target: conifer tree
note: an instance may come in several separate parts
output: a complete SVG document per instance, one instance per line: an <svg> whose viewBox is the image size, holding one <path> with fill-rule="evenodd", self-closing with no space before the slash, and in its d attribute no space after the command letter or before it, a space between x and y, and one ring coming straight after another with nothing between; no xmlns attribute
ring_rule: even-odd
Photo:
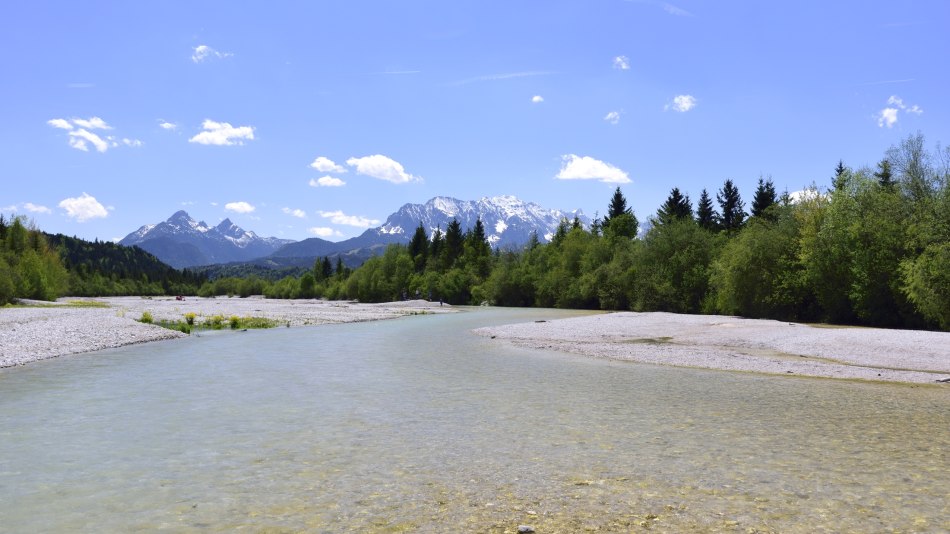
<svg viewBox="0 0 950 534"><path fill-rule="evenodd" d="M413 261L415 269L418 273L424 270L429 250L429 239L421 220L409 244L409 254Z"/></svg>
<svg viewBox="0 0 950 534"><path fill-rule="evenodd" d="M639 224L637 219L631 208L628 207L626 199L618 186L615 191L608 207L608 213L605 215L601 225L603 229L608 229L613 220L623 219L622 228L617 225L613 228L614 235L632 238L636 236Z"/></svg>
<svg viewBox="0 0 950 534"><path fill-rule="evenodd" d="M454 264L461 256L464 250L464 238L460 223L454 218L451 223L447 226L445 237L444 262L443 266L446 270L451 268Z"/></svg>
<svg viewBox="0 0 950 534"><path fill-rule="evenodd" d="M874 174L881 186L888 189L892 188L894 184L892 174L891 165L887 158L883 158L878 164L878 169Z"/></svg>
<svg viewBox="0 0 950 534"><path fill-rule="evenodd" d="M737 187L733 183L731 179L727 179L722 188L717 194L717 201L720 206L720 228L728 232L733 232L738 230L742 225L747 214L743 211L744 205Z"/></svg>
<svg viewBox="0 0 950 534"><path fill-rule="evenodd" d="M848 176L847 177L848 169L844 164L843 160L839 160L839 161L835 168L835 175L833 179L833 184L835 189L837 190L842 188L846 185Z"/></svg>
<svg viewBox="0 0 950 534"><path fill-rule="evenodd" d="M773 183L771 177L764 180L760 177L758 181L758 185L754 196L751 208L751 215L755 217L772 218L767 212L768 208L777 204L776 191Z"/></svg>
<svg viewBox="0 0 950 534"><path fill-rule="evenodd" d="M678 220L692 217L692 205L688 195L683 195L677 187L674 187L669 196L662 206L657 210L657 221L661 224L666 224Z"/></svg>
<svg viewBox="0 0 950 534"><path fill-rule="evenodd" d="M710 197L706 189L703 189L697 205L697 222L700 227L711 231L716 230L718 215L715 211Z"/></svg>

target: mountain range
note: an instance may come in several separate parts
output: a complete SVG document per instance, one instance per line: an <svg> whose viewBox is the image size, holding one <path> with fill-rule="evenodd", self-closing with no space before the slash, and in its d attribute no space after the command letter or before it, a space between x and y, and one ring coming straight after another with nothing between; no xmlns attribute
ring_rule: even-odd
<svg viewBox="0 0 950 534"><path fill-rule="evenodd" d="M340 256L348 266L357 266L392 243L408 243L420 222L430 236L438 228L443 232L453 219L458 220L464 232L475 226L476 220L481 219L489 242L495 248L516 248L526 244L534 233L541 242L549 241L562 219L573 220L576 216L586 228L592 222L579 210L568 212L544 208L536 204L525 202L513 196L495 196L473 201L464 201L447 197L436 197L423 204L406 204L389 216L382 226L369 229L359 236L339 242L333 242L318 238L311 238L296 242L272 237L263 238L242 229L226 219L214 227L194 220L184 211L177 212L164 222L143 226L120 241L124 245L137 245L176 268L229 263L252 263L268 267L311 266L315 257Z"/></svg>

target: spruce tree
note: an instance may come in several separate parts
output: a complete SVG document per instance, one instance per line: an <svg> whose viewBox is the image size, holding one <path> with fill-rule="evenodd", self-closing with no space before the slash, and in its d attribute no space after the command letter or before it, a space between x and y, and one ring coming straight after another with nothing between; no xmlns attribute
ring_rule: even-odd
<svg viewBox="0 0 950 534"><path fill-rule="evenodd" d="M436 262L430 267L438 270L438 261L441 260L443 252L445 249L445 239L444 235L438 226L433 232L432 238L429 247L429 256L430 262Z"/></svg>
<svg viewBox="0 0 950 534"><path fill-rule="evenodd" d="M771 177L764 180L760 177L758 181L758 185L754 197L751 208L751 215L755 217L761 217L771 219L775 218L768 213L767 209L777 203L776 191L773 183Z"/></svg>
<svg viewBox="0 0 950 534"><path fill-rule="evenodd" d="M661 224L666 224L681 219L692 218L692 205L688 195L683 195L677 187L674 187L669 196L662 206L657 210L657 221Z"/></svg>
<svg viewBox="0 0 950 534"><path fill-rule="evenodd" d="M417 272L424 270L429 250L429 239L421 220L413 235L410 242L408 251L412 259Z"/></svg>
<svg viewBox="0 0 950 534"><path fill-rule="evenodd" d="M636 236L639 224L637 219L631 208L627 207L627 202L618 185L615 191L608 207L608 212L603 219L602 226L603 229L608 229L612 221L619 219L623 219L623 223L619 225L615 225L614 234L632 238Z"/></svg>
<svg viewBox="0 0 950 534"><path fill-rule="evenodd" d="M891 165L887 158L883 158L878 164L878 169L874 174L881 186L888 189L893 188L894 184L892 174Z"/></svg>
<svg viewBox="0 0 950 534"><path fill-rule="evenodd" d="M720 206L720 228L728 232L734 232L741 228L746 215L743 209L744 205L737 187L733 183L731 179L727 179L722 188L717 194L717 201Z"/></svg>
<svg viewBox="0 0 950 534"><path fill-rule="evenodd" d="M715 211L710 197L706 189L703 189L697 205L697 222L699 226L707 230L714 231L717 227L717 223L718 215Z"/></svg>
<svg viewBox="0 0 950 534"><path fill-rule="evenodd" d="M451 223L447 226L445 237L445 248L443 253L444 257L443 265L445 269L450 269L461 256L464 250L464 238L460 223L454 218Z"/></svg>
<svg viewBox="0 0 950 534"><path fill-rule="evenodd" d="M844 165L843 160L839 160L839 161L835 168L835 175L833 179L833 184L835 189L837 190L842 188L846 185L848 176L848 168Z"/></svg>

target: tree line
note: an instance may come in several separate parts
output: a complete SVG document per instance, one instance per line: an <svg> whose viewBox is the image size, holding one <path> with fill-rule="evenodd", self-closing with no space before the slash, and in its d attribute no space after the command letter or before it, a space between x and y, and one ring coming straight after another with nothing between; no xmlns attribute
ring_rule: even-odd
<svg viewBox="0 0 950 534"><path fill-rule="evenodd" d="M778 194L770 177L760 177L748 208L733 180L726 180L714 194L703 188L695 207L688 195L675 186L640 236L638 220L618 187L612 196L605 216L585 229L578 220L562 222L550 243L542 244L535 236L521 251L491 251L481 221L464 234L456 221L429 237L420 224L408 245L392 245L354 271L334 271L321 259L310 273L261 287L266 296L289 298L305 296L377 302L417 296L464 304L490 303L499 305L720 314L812 322L950 330L950 149L926 150L922 134L915 134L889 149L875 168L849 168L842 161L834 168L830 187L811 186L802 192Z"/></svg>
<svg viewBox="0 0 950 534"><path fill-rule="evenodd" d="M21 217L6 218L0 213L0 306L22 298L52 301L61 296L170 295L194 294L206 279L204 275L187 270L176 270L138 247L127 247L108 242L91 242L60 234L52 235L44 233Z"/></svg>

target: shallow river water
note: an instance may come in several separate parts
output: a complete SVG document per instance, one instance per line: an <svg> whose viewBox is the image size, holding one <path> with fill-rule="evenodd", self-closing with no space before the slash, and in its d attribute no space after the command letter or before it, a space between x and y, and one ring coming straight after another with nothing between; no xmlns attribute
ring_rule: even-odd
<svg viewBox="0 0 950 534"><path fill-rule="evenodd" d="M950 388L863 383L657 367L510 348L468 332L477 326L569 316L570 311L475 309L457 314L413 317L381 322L217 334L56 359L0 371L0 532L121 532L162 530L178 532L404 532L516 532L520 525L531 525L539 532L950 532Z"/></svg>

